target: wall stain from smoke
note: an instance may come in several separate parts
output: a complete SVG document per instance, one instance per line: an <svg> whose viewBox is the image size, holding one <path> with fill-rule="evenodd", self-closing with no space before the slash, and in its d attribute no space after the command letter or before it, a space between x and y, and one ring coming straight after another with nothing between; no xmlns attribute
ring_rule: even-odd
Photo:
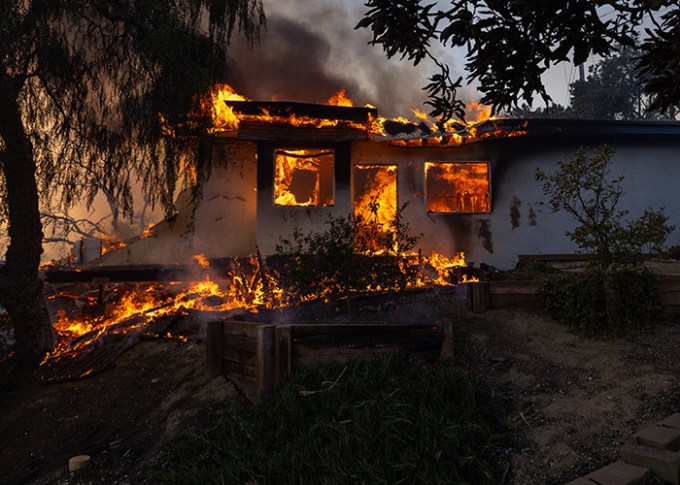
<svg viewBox="0 0 680 485"><path fill-rule="evenodd" d="M520 222L521 214L519 208L522 204L521 200L514 196L512 197L510 208L510 219L513 230L520 226Z"/></svg>
<svg viewBox="0 0 680 485"><path fill-rule="evenodd" d="M435 215L431 215L430 218L434 220L443 222L447 227L452 235L453 247L456 251L461 251L466 252L470 251L472 244L471 238L472 236L472 225L470 220L466 217L432 217Z"/></svg>
<svg viewBox="0 0 680 485"><path fill-rule="evenodd" d="M478 238L482 241L482 245L489 253L493 254L494 250L493 249L492 232L490 227L491 225L491 219L478 219L476 222L478 227L477 228L477 234Z"/></svg>
<svg viewBox="0 0 680 485"><path fill-rule="evenodd" d="M529 204L529 210L528 214L529 226L536 226L537 224L537 217L532 205L533 204Z"/></svg>

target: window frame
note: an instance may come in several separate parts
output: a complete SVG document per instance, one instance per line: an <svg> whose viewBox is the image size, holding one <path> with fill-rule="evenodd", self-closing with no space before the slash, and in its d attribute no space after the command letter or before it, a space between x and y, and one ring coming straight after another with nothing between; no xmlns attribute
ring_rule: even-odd
<svg viewBox="0 0 680 485"><path fill-rule="evenodd" d="M320 209L334 207L336 203L337 189L337 165L338 155L336 147L332 144L316 146L309 146L304 144L294 145L283 144L272 147L272 176L271 191L272 197L271 201L274 208L318 208ZM330 181L330 194L331 202L328 204L316 203L318 204L295 204L289 205L276 203L277 195L276 179L278 156L278 152L288 152L301 151L304 150L315 152L320 152L324 155L330 154L332 157L330 170L328 170ZM321 170L317 173L320 193L322 183ZM321 197L321 192L318 196Z"/></svg>

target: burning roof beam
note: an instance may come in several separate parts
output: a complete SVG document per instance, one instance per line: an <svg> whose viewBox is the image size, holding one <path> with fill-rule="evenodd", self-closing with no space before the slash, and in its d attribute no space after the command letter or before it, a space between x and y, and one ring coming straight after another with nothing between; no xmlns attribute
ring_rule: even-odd
<svg viewBox="0 0 680 485"><path fill-rule="evenodd" d="M254 117L269 116L275 119L279 118L286 119L293 117L323 120L332 120L364 123L368 123L370 117L377 117L377 108L336 106L294 102L260 101L225 101L225 104L231 108L235 114Z"/></svg>

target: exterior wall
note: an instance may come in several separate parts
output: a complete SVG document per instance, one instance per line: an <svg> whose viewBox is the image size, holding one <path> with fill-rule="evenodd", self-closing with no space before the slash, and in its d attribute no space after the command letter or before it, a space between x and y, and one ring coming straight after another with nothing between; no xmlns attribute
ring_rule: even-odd
<svg viewBox="0 0 680 485"><path fill-rule="evenodd" d="M204 187L202 197L195 206L187 198L173 224L165 222L156 227L157 236L140 240L125 248L105 255L101 264L149 264L188 263L194 254L202 253L211 258L246 256L253 253L258 245L263 255L273 254L277 243L298 228L305 232L324 229L327 216L344 216L352 212L352 166L359 164L397 164L398 206L408 203L402 214L414 234L423 234L419 246L426 255L436 250L448 256L463 251L468 262L489 264L504 269L512 267L520 254L574 253L577 249L564 233L574 225L565 213L550 213L539 203L545 199L533 175L538 167L549 175L555 171L558 161L568 159L580 146L595 147L607 142L615 149L612 176L624 175L624 195L619 207L629 210L631 218L640 216L646 208L665 207L670 223L680 228L680 214L676 181L680 175L680 139L673 137L645 137L630 135L615 137L591 136L543 135L484 140L461 147L447 148L404 148L376 142L318 143L310 147L334 148L336 154L334 176L334 203L332 207L278 207L273 204L273 149L278 148L305 148L311 145L303 143L260 143L229 139L218 140L212 172ZM428 162L484 161L490 163L491 212L474 214L427 213L425 197L424 164ZM669 237L668 245L680 245L680 229Z"/></svg>
<svg viewBox="0 0 680 485"><path fill-rule="evenodd" d="M549 175L555 171L558 161L568 159L581 146L598 146L603 142L584 139L563 140L517 137L508 139L488 140L456 148L397 148L375 143L354 143L351 163L398 163L399 205L409 202L403 213L414 234L424 234L419 245L425 254L438 251L450 256L459 251L465 252L467 262L486 263L505 270L515 265L518 254L551 253L573 253L578 249L564 233L575 225L565 213L551 213L539 204L546 199L533 175L538 167ZM665 207L671 223L680 228L680 212L676 209L678 196L674 181L680 174L680 142L657 142L652 146L633 139L606 139L615 148L611 176L624 175L624 195L619 207L630 211L630 218L638 217L647 208ZM424 165L426 161L485 161L490 162L491 212L476 214L443 214L427 212L424 197ZM680 231L676 230L667 241L669 245L680 244Z"/></svg>
<svg viewBox="0 0 680 485"><path fill-rule="evenodd" d="M204 185L201 198L197 201L192 200L192 190L183 191L176 202L178 213L173 219L164 221L153 227L151 236L139 239L120 249L106 254L92 264L98 266L161 264L189 264L194 255L201 253L210 258L246 256L254 252L256 244L257 192L257 143L216 138L213 156L213 164L209 178Z"/></svg>
<svg viewBox="0 0 680 485"><path fill-rule="evenodd" d="M214 155L215 162L209 178L204 185L201 199L195 210L193 225L192 246L194 254L201 253L210 258L247 256L255 251L256 241L257 197L257 145L253 142L235 141L225 140L216 147Z"/></svg>

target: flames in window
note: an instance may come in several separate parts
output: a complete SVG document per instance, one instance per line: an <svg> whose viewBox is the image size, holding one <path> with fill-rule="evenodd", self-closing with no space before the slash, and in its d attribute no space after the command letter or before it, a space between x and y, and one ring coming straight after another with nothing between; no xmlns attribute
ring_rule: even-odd
<svg viewBox="0 0 680 485"><path fill-rule="evenodd" d="M383 242L389 239L388 235L394 233L395 229L394 225L397 215L397 165L375 165L355 165L353 174L354 186L354 197L353 212L358 221L357 238L363 238L367 250L378 251L389 249L395 250L398 248L385 248Z"/></svg>
<svg viewBox="0 0 680 485"><path fill-rule="evenodd" d="M425 162L425 183L427 207L428 212L457 213L490 212L489 165L485 162Z"/></svg>
<svg viewBox="0 0 680 485"><path fill-rule="evenodd" d="M276 149L275 155L274 198L275 206L332 206L334 202L334 179L333 175L334 155L333 150L325 149Z"/></svg>

